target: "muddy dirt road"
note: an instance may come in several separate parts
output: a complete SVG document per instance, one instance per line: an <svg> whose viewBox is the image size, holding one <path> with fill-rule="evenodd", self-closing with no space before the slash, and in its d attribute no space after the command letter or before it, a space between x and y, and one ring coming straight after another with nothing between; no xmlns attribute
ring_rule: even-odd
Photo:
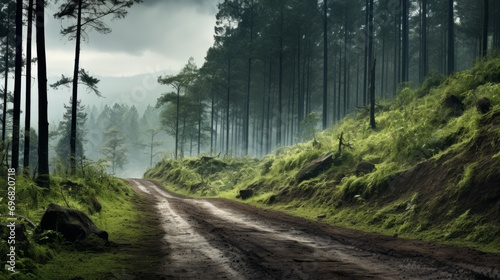
<svg viewBox="0 0 500 280"><path fill-rule="evenodd" d="M151 199L151 205L158 213L158 221L164 232L158 245L163 252L156 275L162 275L157 279L339 279L500 279L500 255L483 253L468 249L436 245L344 229L317 223L275 212L258 209L247 205L225 200L213 199L187 199L173 196L153 183L145 180L129 179L129 183L146 199Z"/></svg>

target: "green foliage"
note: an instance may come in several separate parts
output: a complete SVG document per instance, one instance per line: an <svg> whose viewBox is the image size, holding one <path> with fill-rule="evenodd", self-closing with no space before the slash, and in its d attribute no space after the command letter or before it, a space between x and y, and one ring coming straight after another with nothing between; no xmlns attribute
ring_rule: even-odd
<svg viewBox="0 0 500 280"><path fill-rule="evenodd" d="M16 177L16 213L25 217L38 224L47 205L53 203L65 206L67 202L70 207L78 209L88 214L97 226L107 231L110 235L111 240L119 241L121 236L126 236L125 243L139 242L140 236L145 228L131 229L123 219L128 219L132 222L143 218L132 203L130 194L132 190L122 182L105 173L105 167L100 163L86 162L85 165L79 166L77 170L83 176L78 179L73 178L69 180L51 175L51 189L39 188L30 178L18 173ZM41 232L32 229L30 225L27 225L29 243L21 243L16 246L18 257L15 270L21 272L8 279L55 279L55 274L66 279L66 275L73 273L75 277L84 270L79 269L68 271L56 271L58 267L74 264L90 268L89 262L96 266L99 262L103 269L91 269L83 273L90 279L96 279L95 275L101 274L110 268L118 265L116 261L124 258L124 256L115 254L97 254L92 258L82 256L80 261L75 263L75 250L78 250L78 244L67 246L56 232ZM89 198L91 195L97 197L102 206L102 212L94 213L92 204ZM0 241L0 253L5 256L8 249L6 241ZM6 171L1 169L0 184L6 185ZM90 241L82 246L87 249L100 244ZM0 213L7 213L6 203L0 203ZM7 279L6 271L0 271L0 279ZM47 238L54 241L45 244ZM5 197L1 196L0 202L4 201ZM18 219L17 223L24 222ZM96 262L90 260L95 258ZM1 217L3 222L5 217ZM133 237L128 236L133 233Z"/></svg>
<svg viewBox="0 0 500 280"><path fill-rule="evenodd" d="M442 81L447 77L439 72L433 71L429 73L428 73L423 82L418 92L418 97L422 97L430 93L430 90L440 85Z"/></svg>
<svg viewBox="0 0 500 280"><path fill-rule="evenodd" d="M116 127L110 127L103 133L107 140L101 145L101 153L105 156L106 160L110 163L111 171L115 175L116 169L122 169L127 162L127 148L124 143L125 139L123 136L121 131Z"/></svg>
<svg viewBox="0 0 500 280"><path fill-rule="evenodd" d="M93 92L98 96L102 97L100 92L98 89L97 84L98 84L100 80L89 75L89 73L82 68L83 69L79 69L78 74L78 78L79 84L86 86L87 90ZM63 75L61 75L61 79L53 84L49 85L54 89L59 89L61 86L68 87L68 89L73 82L73 78L70 78Z"/></svg>
<svg viewBox="0 0 500 280"><path fill-rule="evenodd" d="M459 216L454 219L445 227L444 239L456 239L460 238L468 241L480 243L488 243L492 242L498 238L498 233L500 233L498 226L491 223L485 223L481 221L481 217L477 215L472 215L470 209L464 212Z"/></svg>
<svg viewBox="0 0 500 280"><path fill-rule="evenodd" d="M86 5L83 5L81 10L82 20L81 26L77 26L76 20L78 13L78 3L73 1L55 1L61 3L58 12L54 14L54 17L61 20L62 26L61 34L68 37L73 40L76 35L76 31L78 27L85 34L92 29L100 33L106 34L111 32L110 27L102 19L108 16L112 19L123 19L127 14L127 8L130 8L133 4L142 2L142 0L116 0L109 2L103 2L101 1Z"/></svg>
<svg viewBox="0 0 500 280"><path fill-rule="evenodd" d="M316 127L320 118L315 112L312 112L306 116L301 122L302 130L302 135L300 135L300 138L304 140L309 140L313 138L315 138L316 132Z"/></svg>
<svg viewBox="0 0 500 280"><path fill-rule="evenodd" d="M181 158L183 157L188 143L190 143L189 152L190 157L193 151L193 143L197 143L199 155L201 147L208 139L208 133L211 129L207 122L207 111L205 102L209 93L210 84L206 78L200 78L199 71L192 56L188 62L178 74L174 76L170 75L158 78L158 82L163 85L171 85L177 92L164 93L158 100L156 107L162 108L161 117L161 122L167 133L175 138L175 157L177 158L179 152Z"/></svg>
<svg viewBox="0 0 500 280"><path fill-rule="evenodd" d="M63 116L63 120L60 122L56 132L55 131L55 136L59 136L56 147L56 153L58 158L64 165L69 166L70 148L71 122L72 109L70 105L68 105L64 104L65 111ZM85 112L85 106L81 104L81 99L77 103L77 123L76 136L77 134L76 143L76 158L79 159L84 157L84 152L83 145L86 141L85 137L86 133L85 125L87 120L87 115ZM72 103L72 100L70 99L70 104Z"/></svg>
<svg viewBox="0 0 500 280"><path fill-rule="evenodd" d="M458 183L456 188L459 193L463 193L467 191L471 186L472 184L472 180L474 179L474 175L476 171L477 163L471 163L464 167L464 171L462 177Z"/></svg>

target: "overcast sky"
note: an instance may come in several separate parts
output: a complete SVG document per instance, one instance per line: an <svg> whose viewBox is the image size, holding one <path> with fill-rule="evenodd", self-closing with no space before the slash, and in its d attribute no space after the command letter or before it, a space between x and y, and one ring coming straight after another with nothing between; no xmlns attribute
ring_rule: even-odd
<svg viewBox="0 0 500 280"><path fill-rule="evenodd" d="M145 0L140 4L134 5L126 18L108 22L113 31L105 36L94 31L88 34L88 42L82 44L81 57L81 68L85 68L94 75L105 76L128 76L162 70L169 70L176 71L186 64L190 56L194 57L198 66L202 66L207 50L213 43L214 26L218 0ZM46 35L48 64L48 76L68 75L72 73L74 54L74 42L62 37L59 32L61 24L58 20L53 19L54 7L50 7L48 11Z"/></svg>

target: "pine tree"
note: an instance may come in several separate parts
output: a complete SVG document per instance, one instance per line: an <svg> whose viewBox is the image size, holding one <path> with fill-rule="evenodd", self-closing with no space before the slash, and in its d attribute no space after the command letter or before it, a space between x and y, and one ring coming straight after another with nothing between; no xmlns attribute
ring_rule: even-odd
<svg viewBox="0 0 500 280"><path fill-rule="evenodd" d="M105 157L105 158L110 164L112 174L116 174L116 169L122 169L127 162L127 149L125 145L125 139L121 131L116 127L110 127L104 132L104 136L107 140L103 144L101 147L101 152Z"/></svg>
<svg viewBox="0 0 500 280"><path fill-rule="evenodd" d="M63 120L59 124L57 131L57 133L60 137L57 144L56 149L56 154L62 161L68 167L70 163L70 150L67 144L69 142L71 131L71 112L72 110L71 105L64 104L65 111L63 116ZM78 108L77 121L77 128L78 126L77 135L79 136L76 140L76 151L75 155L76 159L80 159L84 157L84 150L83 146L86 141L84 137L86 134L85 130L85 126L87 119L87 115L85 112L85 106L81 104L81 100L78 100L77 104ZM70 98L70 104L74 103Z"/></svg>
<svg viewBox="0 0 500 280"><path fill-rule="evenodd" d="M49 147L48 143L49 135L47 90L47 68L45 42L45 6L44 0L36 0L36 43L38 63L38 108L38 124L39 122L38 131L39 135L38 148L38 173L37 184L42 187L50 188L49 169L49 157L48 153Z"/></svg>
<svg viewBox="0 0 500 280"><path fill-rule="evenodd" d="M100 1L82 0L66 0L61 4L59 12L53 16L62 20L71 19L76 19L76 23L68 25L61 30L62 35L68 35L75 40L75 59L72 82L72 98L75 102L72 105L71 136L70 134L71 173L75 173L75 161L74 161L76 149L77 115L77 106L76 101L78 97L78 83L81 76L80 61L80 52L82 36L89 29L105 34L112 31L101 19L111 14L114 19L124 18L127 13L127 8L130 8L133 4L142 2L142 0L104 0Z"/></svg>

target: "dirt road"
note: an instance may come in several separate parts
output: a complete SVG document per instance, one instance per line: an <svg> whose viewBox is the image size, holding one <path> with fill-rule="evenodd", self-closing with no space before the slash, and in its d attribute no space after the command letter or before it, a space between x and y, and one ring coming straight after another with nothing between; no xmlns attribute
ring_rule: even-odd
<svg viewBox="0 0 500 280"><path fill-rule="evenodd" d="M483 253L469 249L451 247L401 239L339 228L294 217L272 211L268 211L232 201L216 199L189 199L173 196L153 183L145 180L129 179L129 183L146 199L151 199L151 207L158 211L159 224L163 227L164 235L159 237L157 249L165 251L159 264L158 279L325 279L500 279L500 255Z"/></svg>

